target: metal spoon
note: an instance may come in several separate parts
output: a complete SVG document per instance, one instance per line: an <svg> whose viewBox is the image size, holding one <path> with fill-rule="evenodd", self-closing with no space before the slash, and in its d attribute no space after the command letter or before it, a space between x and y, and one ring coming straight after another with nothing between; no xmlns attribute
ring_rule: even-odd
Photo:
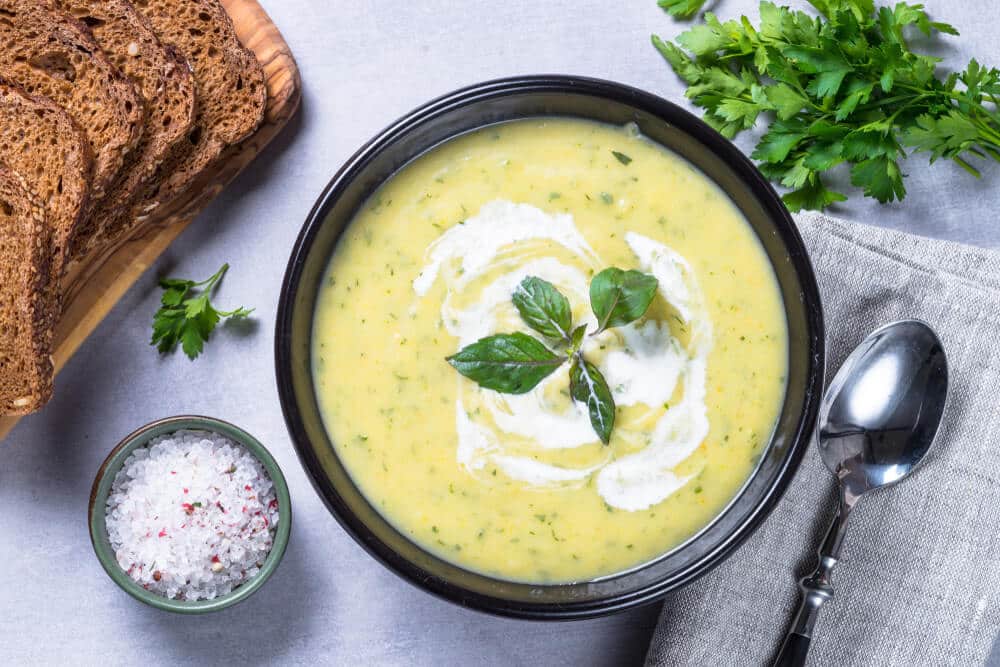
<svg viewBox="0 0 1000 667"><path fill-rule="evenodd" d="M839 480L841 493L838 511L818 552L819 564L813 573L800 581L801 604L774 664L783 667L804 664L819 608L832 597L831 572L838 560L851 511L860 497L874 489L894 484L909 474L928 451L934 439L946 402L948 375L946 356L939 338L929 326L917 320L904 320L882 327L871 334L845 361L825 393L819 416L818 448L823 462Z"/></svg>

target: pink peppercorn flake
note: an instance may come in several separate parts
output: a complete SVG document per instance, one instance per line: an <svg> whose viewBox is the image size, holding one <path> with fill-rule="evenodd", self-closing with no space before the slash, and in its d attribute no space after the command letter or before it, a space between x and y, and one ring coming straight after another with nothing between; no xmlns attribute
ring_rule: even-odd
<svg viewBox="0 0 1000 667"><path fill-rule="evenodd" d="M165 528L164 528L158 533L158 537L162 538L166 536L167 536L167 532Z"/></svg>

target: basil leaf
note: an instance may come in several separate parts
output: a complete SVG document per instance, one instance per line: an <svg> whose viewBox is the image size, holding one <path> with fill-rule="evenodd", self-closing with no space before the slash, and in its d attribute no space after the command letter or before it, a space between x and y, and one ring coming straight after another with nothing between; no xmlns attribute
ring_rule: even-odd
<svg viewBox="0 0 1000 667"><path fill-rule="evenodd" d="M574 329L570 337L570 348L572 352L574 352L580 349L582 342L586 334L587 325L580 325Z"/></svg>
<svg viewBox="0 0 1000 667"><path fill-rule="evenodd" d="M571 324L571 312L570 305L566 297L560 293L554 285L538 277L530 276L522 280L512 296L512 301L523 319L531 328L547 337L568 341Z"/></svg>
<svg viewBox="0 0 1000 667"><path fill-rule="evenodd" d="M646 312L656 293L658 282L655 277L633 270L624 271L614 267L603 270L593 278L590 285L590 297L592 309L598 320L598 333L608 328L627 324L640 318Z"/></svg>
<svg viewBox="0 0 1000 667"><path fill-rule="evenodd" d="M485 337L459 351L446 359L458 372L485 388L503 393L520 394L528 392L563 363L567 359L553 353L538 340L523 333L518 332L511 334L501 334Z"/></svg>
<svg viewBox="0 0 1000 667"><path fill-rule="evenodd" d="M586 404L589 414L591 424L594 430L605 445L609 444L611 432L614 426L616 409L613 397L605 379L595 366L577 355L573 360L570 370L570 390L572 397L576 400Z"/></svg>

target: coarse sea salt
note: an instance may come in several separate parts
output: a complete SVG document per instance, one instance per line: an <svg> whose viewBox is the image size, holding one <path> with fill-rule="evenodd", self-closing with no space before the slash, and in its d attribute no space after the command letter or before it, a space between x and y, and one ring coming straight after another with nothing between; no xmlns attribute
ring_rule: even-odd
<svg viewBox="0 0 1000 667"><path fill-rule="evenodd" d="M169 598L185 600L213 599L228 593L257 574L271 548L279 516L278 505L272 481L258 459L243 446L219 434L206 431L183 430L155 438L129 456L115 478L106 506L106 528L119 566L146 589Z"/></svg>

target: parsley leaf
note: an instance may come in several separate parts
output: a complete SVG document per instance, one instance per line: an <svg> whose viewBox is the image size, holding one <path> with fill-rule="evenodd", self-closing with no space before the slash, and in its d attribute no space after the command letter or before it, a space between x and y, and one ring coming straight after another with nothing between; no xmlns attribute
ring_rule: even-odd
<svg viewBox="0 0 1000 667"><path fill-rule="evenodd" d="M769 163L780 163L784 161L795 147L808 136L805 128L798 123L793 124L778 120L774 122L768 132L763 136L752 154L752 158Z"/></svg>
<svg viewBox="0 0 1000 667"><path fill-rule="evenodd" d="M748 17L724 22L710 13L671 43L653 35L653 45L687 86L686 96L703 109L706 122L729 139L763 121L768 126L752 154L766 177L791 189L783 198L791 210L822 209L845 199L845 195L826 188L823 175L845 163L854 186L883 203L902 199L907 191L899 164L907 149L928 154L931 163L946 157L977 177L980 173L974 162L985 159L1000 161L1000 69L984 67L973 59L963 71L938 76L939 58L913 51L906 35L915 29L927 36L959 33L952 25L932 20L922 6L900 2L891 7L876 7L874 0L808 0L818 16L766 1L760 2L759 23L755 26ZM672 13L691 8L695 3L665 0L659 4Z"/></svg>
<svg viewBox="0 0 1000 667"><path fill-rule="evenodd" d="M865 195L876 198L881 204L905 197L905 188L902 181L903 177L896 162L883 156L865 160L854 165L851 171L851 181L853 185L863 187Z"/></svg>
<svg viewBox="0 0 1000 667"><path fill-rule="evenodd" d="M659 0L658 5L665 11L675 18L685 19L690 18L700 10L707 0Z"/></svg>
<svg viewBox="0 0 1000 667"><path fill-rule="evenodd" d="M784 200L789 209L795 213L805 209L819 210L827 207L836 202L846 201L846 196L841 193L827 189L817 175L813 172L801 187L785 195Z"/></svg>
<svg viewBox="0 0 1000 667"><path fill-rule="evenodd" d="M204 344L220 321L226 318L236 319L247 317L254 310L242 307L229 311L217 311L210 302L211 294L230 266L224 264L213 276L202 282L164 277L158 284L165 290L161 296L161 307L153 316L151 345L155 345L160 353L170 353L179 344L186 355L193 360L203 351Z"/></svg>

